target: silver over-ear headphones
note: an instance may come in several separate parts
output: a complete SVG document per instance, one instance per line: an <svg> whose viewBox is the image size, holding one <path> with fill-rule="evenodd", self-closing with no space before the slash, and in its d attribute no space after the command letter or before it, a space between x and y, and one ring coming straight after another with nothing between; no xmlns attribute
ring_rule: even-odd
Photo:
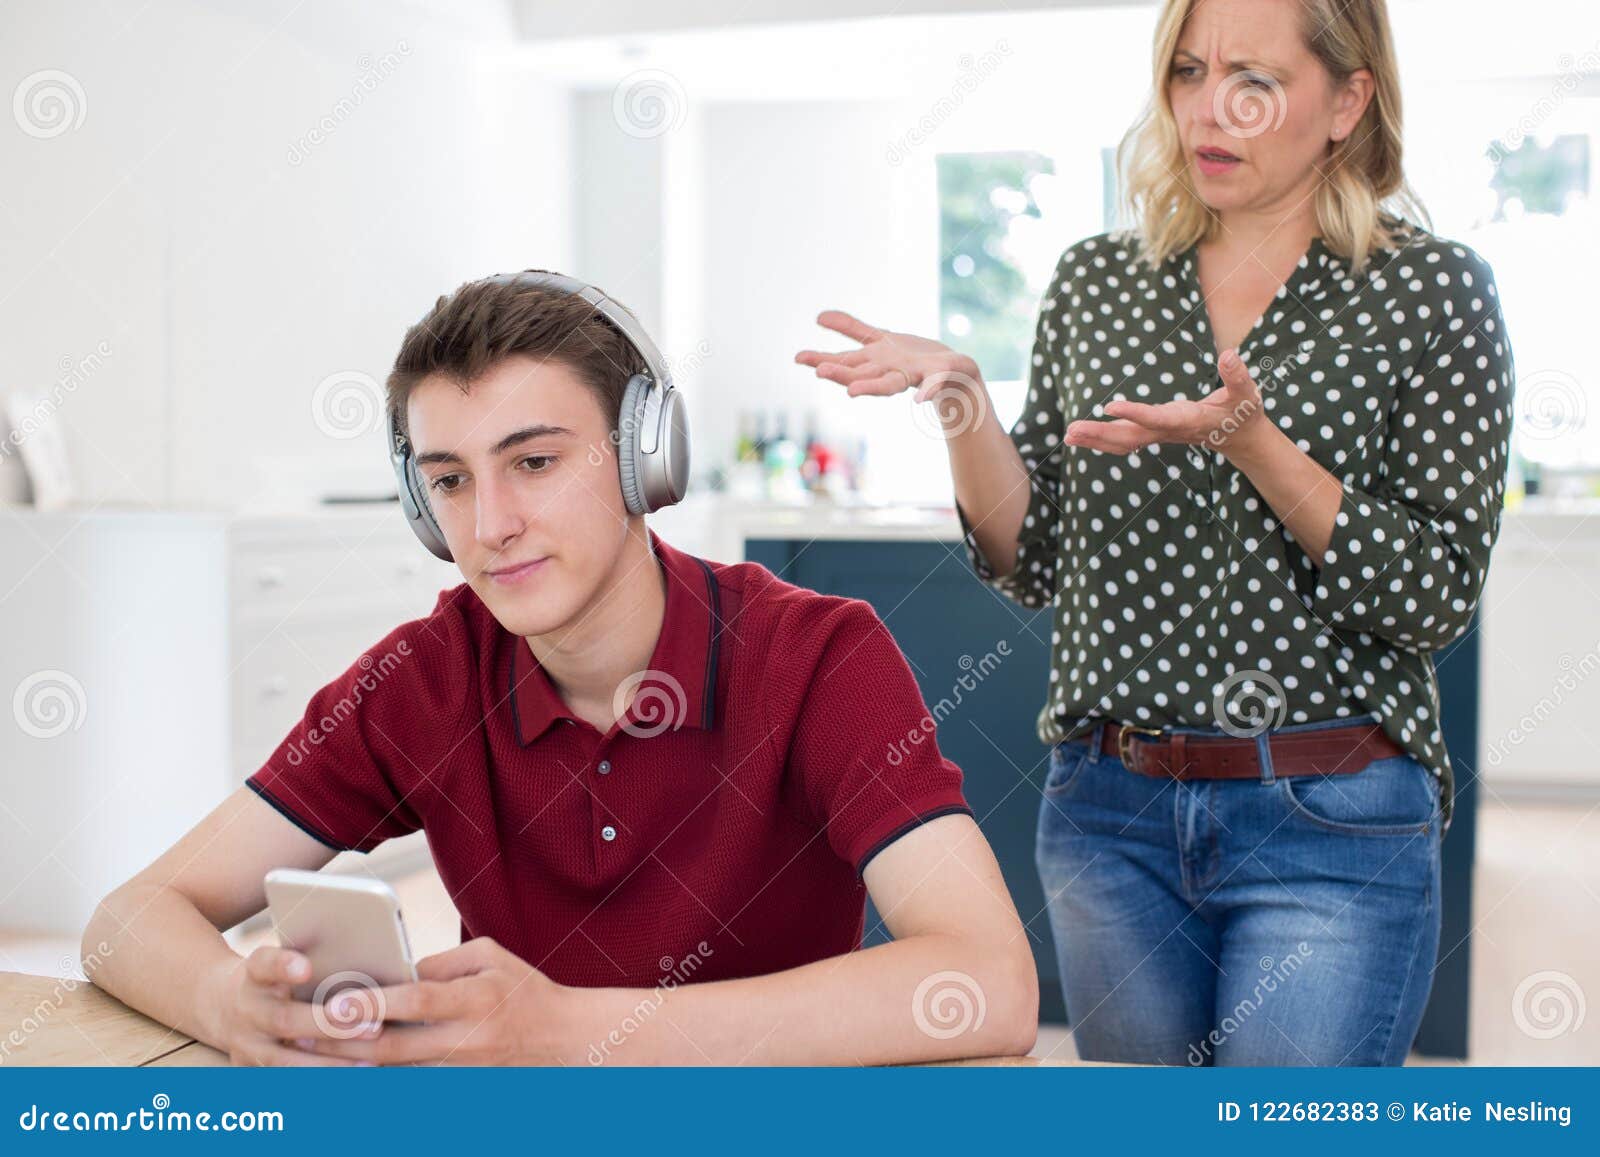
<svg viewBox="0 0 1600 1157"><path fill-rule="evenodd" d="M673 384L669 370L657 347L631 313L590 285L565 275L542 270L528 270L489 278L491 282L553 289L583 298L633 346L646 366L646 372L633 375L626 385L617 424L616 447L621 491L628 512L643 515L681 501L687 491L690 463L689 435L685 405ZM388 423L390 456L404 513L417 538L438 558L450 562L453 558L426 498L426 481L417 470L409 441L401 430L398 413L390 413Z"/></svg>

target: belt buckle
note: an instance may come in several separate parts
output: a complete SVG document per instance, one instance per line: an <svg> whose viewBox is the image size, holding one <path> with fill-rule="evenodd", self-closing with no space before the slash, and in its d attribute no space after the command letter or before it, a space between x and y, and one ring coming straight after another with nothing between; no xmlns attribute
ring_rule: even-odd
<svg viewBox="0 0 1600 1157"><path fill-rule="evenodd" d="M1161 729L1144 728L1127 725L1123 725L1118 733L1117 751L1119 760L1132 771L1130 739L1133 735L1143 735L1155 737L1159 737L1162 733Z"/></svg>

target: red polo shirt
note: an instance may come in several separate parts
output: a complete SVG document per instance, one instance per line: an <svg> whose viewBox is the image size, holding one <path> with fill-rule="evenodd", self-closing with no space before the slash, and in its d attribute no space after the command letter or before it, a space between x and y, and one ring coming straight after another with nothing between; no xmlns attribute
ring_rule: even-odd
<svg viewBox="0 0 1600 1157"><path fill-rule="evenodd" d="M466 583L442 592L430 616L402 624L312 697L304 717L247 784L289 819L331 848L364 851L421 827L461 919L463 940L486 934L562 984L648 986L770 973L853 950L862 936L865 892L859 873L875 853L929 818L970 810L962 795L960 770L939 754L927 709L904 657L868 603L798 589L756 564L717 565L677 551L650 534L666 580L665 618L648 670L628 714L603 734L570 712L522 638L506 631Z"/></svg>

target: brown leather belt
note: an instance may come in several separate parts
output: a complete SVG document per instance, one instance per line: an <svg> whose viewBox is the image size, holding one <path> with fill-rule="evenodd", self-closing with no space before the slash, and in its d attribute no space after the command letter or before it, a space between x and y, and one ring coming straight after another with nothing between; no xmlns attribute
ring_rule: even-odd
<svg viewBox="0 0 1600 1157"><path fill-rule="evenodd" d="M1225 735L1192 735L1108 722L1102 727L1101 753L1117 756L1128 769L1145 776L1186 780L1209 779L1256 779L1262 777L1257 739ZM1372 761L1405 753L1375 722L1362 722L1340 727L1307 731L1271 732L1267 738L1274 777L1354 773L1362 770ZM1078 738L1092 740L1092 733Z"/></svg>

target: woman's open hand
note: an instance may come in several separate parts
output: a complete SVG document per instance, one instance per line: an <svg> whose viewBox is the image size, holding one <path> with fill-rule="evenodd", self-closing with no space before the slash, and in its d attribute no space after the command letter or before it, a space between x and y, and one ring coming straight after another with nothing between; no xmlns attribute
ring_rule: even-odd
<svg viewBox="0 0 1600 1157"><path fill-rule="evenodd" d="M817 376L846 386L848 395L893 395L915 387L918 403L954 386L975 389L980 384L977 364L969 357L931 339L879 329L843 311L827 310L818 315L818 324L862 343L859 349L835 352L802 349L795 357L795 362L814 368Z"/></svg>
<svg viewBox="0 0 1600 1157"><path fill-rule="evenodd" d="M1224 385L1200 400L1182 400L1156 404L1119 400L1106 403L1104 411L1111 421L1086 419L1070 422L1063 435L1066 443L1125 455L1155 443L1177 443L1206 446L1225 453L1256 430L1263 416L1261 392L1234 348L1228 350L1218 360Z"/></svg>

